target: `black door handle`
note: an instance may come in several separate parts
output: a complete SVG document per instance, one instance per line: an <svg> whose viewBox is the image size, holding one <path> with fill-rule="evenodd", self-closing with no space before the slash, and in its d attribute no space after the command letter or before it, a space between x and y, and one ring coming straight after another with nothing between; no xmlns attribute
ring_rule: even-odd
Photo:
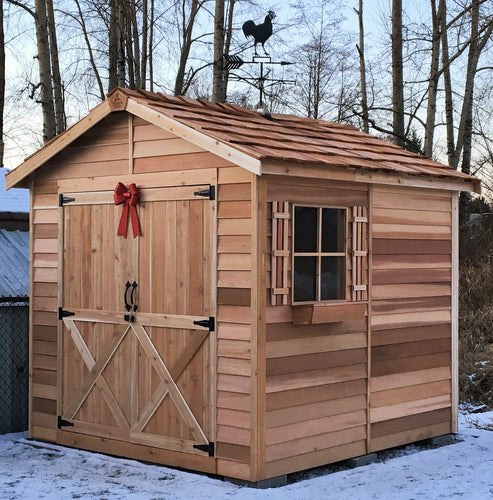
<svg viewBox="0 0 493 500"><path fill-rule="evenodd" d="M131 294L130 298L130 302L133 307L133 312L137 311L138 307L138 305L134 303L134 293L138 285L136 281L134 281L131 286L132 286Z"/></svg>
<svg viewBox="0 0 493 500"><path fill-rule="evenodd" d="M128 291L132 285L131 284L129 281L127 281L124 295L125 309L130 312L131 306L132 308L131 303L129 303L127 299L127 295Z"/></svg>

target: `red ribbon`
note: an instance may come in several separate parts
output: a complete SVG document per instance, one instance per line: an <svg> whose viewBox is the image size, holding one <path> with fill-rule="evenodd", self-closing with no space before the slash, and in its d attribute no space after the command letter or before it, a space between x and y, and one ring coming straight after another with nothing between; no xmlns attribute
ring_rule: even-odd
<svg viewBox="0 0 493 500"><path fill-rule="evenodd" d="M136 185L133 183L129 185L128 189L123 183L119 182L114 190L114 197L115 205L124 204L117 234L126 237L127 233L127 229L128 213L130 208L130 214L134 238L141 235L137 213L136 206L139 200L139 194Z"/></svg>

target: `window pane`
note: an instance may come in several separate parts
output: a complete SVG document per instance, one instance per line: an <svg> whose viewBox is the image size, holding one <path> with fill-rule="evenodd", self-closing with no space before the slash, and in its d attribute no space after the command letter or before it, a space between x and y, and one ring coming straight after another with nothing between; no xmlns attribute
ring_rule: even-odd
<svg viewBox="0 0 493 500"><path fill-rule="evenodd" d="M344 252L345 222L345 210L338 209L322 208L322 252Z"/></svg>
<svg viewBox="0 0 493 500"><path fill-rule="evenodd" d="M295 209L295 233L294 252L317 252L317 208L311 207L300 207L298 205Z"/></svg>
<svg viewBox="0 0 493 500"><path fill-rule="evenodd" d="M321 268L321 300L328 300L343 299L345 298L344 287L344 274L345 270L344 261L344 257L322 257Z"/></svg>
<svg viewBox="0 0 493 500"><path fill-rule="evenodd" d="M317 257L294 257L294 301L316 301L316 273Z"/></svg>

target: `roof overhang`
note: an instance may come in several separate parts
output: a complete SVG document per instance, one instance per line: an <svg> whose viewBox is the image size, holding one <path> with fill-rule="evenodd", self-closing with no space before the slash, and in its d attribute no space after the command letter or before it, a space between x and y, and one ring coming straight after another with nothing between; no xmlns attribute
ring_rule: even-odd
<svg viewBox="0 0 493 500"><path fill-rule="evenodd" d="M289 163L285 162L281 164L274 161L263 162L262 173L276 175L284 175L298 177L304 177L355 182L369 184L375 184L414 187L454 191L467 191L481 194L481 184L479 179L469 176L462 178L398 174L384 171L380 172L348 167L339 168L335 167L329 167L323 164L315 165L302 165L295 163Z"/></svg>
<svg viewBox="0 0 493 500"><path fill-rule="evenodd" d="M21 187L26 187L25 180L37 169L48 161L112 112L117 111L126 111L147 121L219 156L258 175L261 175L261 161L226 143L207 135L137 101L119 89L115 90L109 94L107 99L91 110L89 114L64 132L49 141L45 146L29 157L21 164L6 175L6 188Z"/></svg>

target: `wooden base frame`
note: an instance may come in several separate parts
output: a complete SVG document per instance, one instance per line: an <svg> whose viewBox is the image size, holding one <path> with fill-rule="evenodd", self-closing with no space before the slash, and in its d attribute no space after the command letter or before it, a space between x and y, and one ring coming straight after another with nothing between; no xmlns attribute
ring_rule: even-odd
<svg viewBox="0 0 493 500"><path fill-rule="evenodd" d="M166 450L145 445L132 444L112 439L85 435L59 430L56 437L56 442L61 445L121 457L147 461L164 465L212 474L216 474L216 460L213 458Z"/></svg>

